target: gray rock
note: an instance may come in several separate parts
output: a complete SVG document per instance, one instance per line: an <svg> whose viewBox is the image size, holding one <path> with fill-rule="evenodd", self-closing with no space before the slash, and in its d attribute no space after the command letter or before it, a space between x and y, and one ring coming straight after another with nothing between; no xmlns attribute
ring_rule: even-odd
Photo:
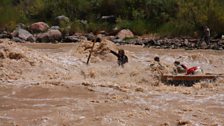
<svg viewBox="0 0 224 126"><path fill-rule="evenodd" d="M33 36L30 37L26 40L30 42L35 42L36 40L37 39Z"/></svg>
<svg viewBox="0 0 224 126"><path fill-rule="evenodd" d="M70 32L71 26L70 19L67 17L63 15L61 16L56 17L55 25L60 27L60 32L61 30L62 34L68 36L69 34L69 30Z"/></svg>
<svg viewBox="0 0 224 126"><path fill-rule="evenodd" d="M64 15L60 15L62 16L57 16L56 18L56 22L59 27L60 25L60 23L65 22L69 23L70 21L70 19Z"/></svg>
<svg viewBox="0 0 224 126"><path fill-rule="evenodd" d="M11 40L16 42L20 42L21 43L25 41L17 37L13 37Z"/></svg>
<svg viewBox="0 0 224 126"><path fill-rule="evenodd" d="M4 31L0 34L0 38L12 38L11 34L5 31Z"/></svg>
<svg viewBox="0 0 224 126"><path fill-rule="evenodd" d="M60 30L60 27L58 26L53 26L49 29L56 30Z"/></svg>
<svg viewBox="0 0 224 126"><path fill-rule="evenodd" d="M34 36L36 36L36 40L39 42L49 42L50 41L47 33L40 33L36 35Z"/></svg>
<svg viewBox="0 0 224 126"><path fill-rule="evenodd" d="M84 36L88 39L86 40L93 41L97 38L96 37L93 33L89 33Z"/></svg>
<svg viewBox="0 0 224 126"><path fill-rule="evenodd" d="M62 33L58 30L49 29L47 32L38 34L36 36L37 41L42 42L50 42L61 41L62 37Z"/></svg>
<svg viewBox="0 0 224 126"><path fill-rule="evenodd" d="M64 40L62 41L67 42L79 42L81 39L77 36L65 36Z"/></svg>
<svg viewBox="0 0 224 126"><path fill-rule="evenodd" d="M27 26L25 24L21 23L20 23L16 25L16 28L27 29Z"/></svg>
<svg viewBox="0 0 224 126"><path fill-rule="evenodd" d="M22 29L19 29L18 32L18 37L24 40L28 40L28 38L32 38L34 36L26 30Z"/></svg>
<svg viewBox="0 0 224 126"><path fill-rule="evenodd" d="M13 31L12 36L13 37L18 37L23 40L28 41L28 38L33 38L33 35L31 33L24 29L18 27L17 29Z"/></svg>

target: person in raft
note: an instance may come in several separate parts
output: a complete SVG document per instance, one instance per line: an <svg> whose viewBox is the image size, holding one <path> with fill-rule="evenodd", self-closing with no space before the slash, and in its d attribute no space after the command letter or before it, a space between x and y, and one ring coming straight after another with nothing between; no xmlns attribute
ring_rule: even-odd
<svg viewBox="0 0 224 126"><path fill-rule="evenodd" d="M186 65L182 64L181 65L179 61L175 61L174 64L175 65L174 70L174 74L184 74L185 72L185 75L194 75L203 73L203 70L198 66L196 66L188 68L187 69Z"/></svg>
<svg viewBox="0 0 224 126"><path fill-rule="evenodd" d="M124 64L128 62L128 58L125 54L125 51L122 49L121 48L118 52L118 53L112 50L109 51L116 56L117 56L118 60L118 62L117 62L119 66L125 67L124 66Z"/></svg>

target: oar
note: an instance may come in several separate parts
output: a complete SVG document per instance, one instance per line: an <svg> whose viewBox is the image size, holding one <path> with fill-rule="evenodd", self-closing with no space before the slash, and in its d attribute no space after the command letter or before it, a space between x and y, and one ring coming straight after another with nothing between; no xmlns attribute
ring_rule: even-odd
<svg viewBox="0 0 224 126"><path fill-rule="evenodd" d="M86 64L88 65L93 51L96 41L96 40L95 38L92 46L92 47L90 51L90 53L87 60Z"/></svg>

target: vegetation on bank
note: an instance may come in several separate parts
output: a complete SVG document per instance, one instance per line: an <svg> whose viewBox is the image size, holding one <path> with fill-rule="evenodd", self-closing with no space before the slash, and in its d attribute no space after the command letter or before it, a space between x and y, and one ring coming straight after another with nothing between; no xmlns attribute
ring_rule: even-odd
<svg viewBox="0 0 224 126"><path fill-rule="evenodd" d="M200 26L206 25L210 27L213 35L223 34L224 30L224 0L0 0L0 29L4 29L11 30L15 28L16 24L23 23L28 25L34 22L43 21L53 25L57 16L64 15L70 18L71 22L71 32L94 32L104 30L111 32L115 28L120 29L127 28L132 30L136 34L157 33L161 35L172 35L176 36L183 35L192 35L202 27ZM108 16L112 15L117 18L114 20L102 20L102 16Z"/></svg>

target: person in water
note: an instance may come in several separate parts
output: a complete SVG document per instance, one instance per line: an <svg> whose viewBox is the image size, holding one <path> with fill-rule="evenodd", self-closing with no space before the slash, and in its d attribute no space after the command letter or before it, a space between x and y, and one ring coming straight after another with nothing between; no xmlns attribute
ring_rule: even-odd
<svg viewBox="0 0 224 126"><path fill-rule="evenodd" d="M122 49L121 48L118 52L118 53L112 50L109 51L116 56L117 56L118 62L117 60L118 65L124 67L124 64L127 63L128 63L128 58L125 54L125 51Z"/></svg>
<svg viewBox="0 0 224 126"><path fill-rule="evenodd" d="M187 72L187 68L184 64L180 64L180 62L179 61L175 61L174 63L174 67L175 66L173 70L174 72L174 74L182 74Z"/></svg>
<svg viewBox="0 0 224 126"><path fill-rule="evenodd" d="M160 57L157 56L155 57L154 58L153 64L152 62L150 65L151 68L156 70L156 69L160 70L164 70L165 68L160 62Z"/></svg>
<svg viewBox="0 0 224 126"><path fill-rule="evenodd" d="M188 68L183 64L179 64L181 63L179 61L175 61L174 64L175 65L174 72L176 74L181 74L185 73L185 75L194 75L203 73L203 70L198 66L196 66Z"/></svg>

